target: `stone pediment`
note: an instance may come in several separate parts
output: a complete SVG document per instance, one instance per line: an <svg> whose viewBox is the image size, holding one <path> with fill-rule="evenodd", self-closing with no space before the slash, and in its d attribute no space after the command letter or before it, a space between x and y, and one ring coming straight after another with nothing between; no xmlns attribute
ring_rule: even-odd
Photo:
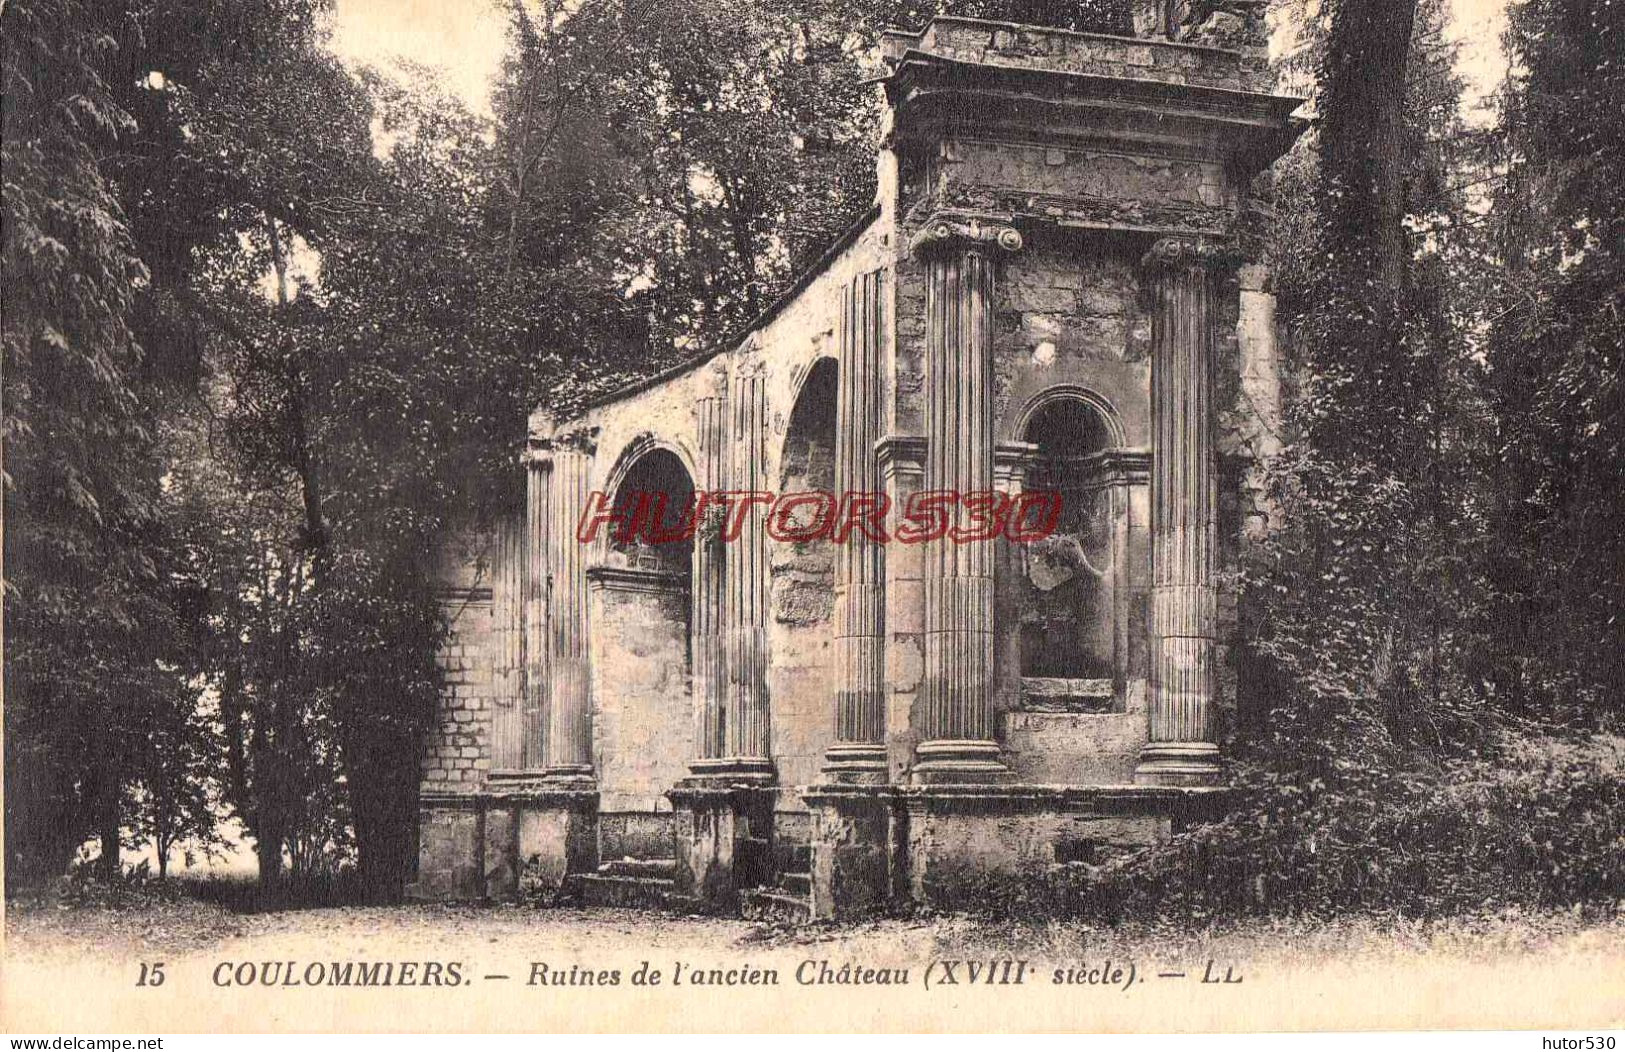
<svg viewBox="0 0 1625 1052"><path fill-rule="evenodd" d="M891 74L884 81L893 116L890 144L908 167L924 167L925 208L960 210L1077 228L1218 235L1232 230L1239 205L1237 189L1287 149L1305 125L1291 115L1303 100L1262 91L1269 77L1260 52L1016 26L970 19L937 18L918 34L890 34L885 41Z"/></svg>

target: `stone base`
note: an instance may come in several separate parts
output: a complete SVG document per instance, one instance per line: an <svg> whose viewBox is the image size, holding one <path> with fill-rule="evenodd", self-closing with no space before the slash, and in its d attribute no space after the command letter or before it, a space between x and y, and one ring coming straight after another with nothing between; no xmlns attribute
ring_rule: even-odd
<svg viewBox="0 0 1625 1052"><path fill-rule="evenodd" d="M701 909L717 912L734 910L741 890L765 883L770 875L774 790L763 786L717 784L705 779L689 779L666 793L674 808L673 835L676 865L674 877L676 893L695 902Z"/></svg>
<svg viewBox="0 0 1625 1052"><path fill-rule="evenodd" d="M731 757L693 760L689 763L690 777L684 779L678 783L678 788L699 785L733 786L738 785L767 785L776 781L776 773L770 759Z"/></svg>
<svg viewBox="0 0 1625 1052"><path fill-rule="evenodd" d="M962 908L997 879L1039 872L1059 863L1101 860L1116 851L1134 849L1163 839L1188 822L1214 816L1226 793L1225 789L1124 786L920 785L879 787L824 784L803 794L814 815L811 904L815 920L861 915L899 901L945 908Z"/></svg>
<svg viewBox="0 0 1625 1052"><path fill-rule="evenodd" d="M483 885L485 825L484 801L474 794L425 794L420 797L419 826L419 855L417 879L405 888L407 898L421 901L480 900L486 893Z"/></svg>
<svg viewBox="0 0 1625 1052"><path fill-rule="evenodd" d="M998 783L1010 779L1010 771L1000 758L1000 748L997 742L986 740L928 740L920 743L916 749L917 761L911 772L911 780L917 785L946 784L977 784Z"/></svg>
<svg viewBox="0 0 1625 1052"><path fill-rule="evenodd" d="M597 791L589 784L566 787L536 781L479 793L426 795L421 800L418 880L408 887L407 896L418 900L513 900L523 895L558 896L571 875L593 872L597 866Z"/></svg>
<svg viewBox="0 0 1625 1052"><path fill-rule="evenodd" d="M827 749L821 775L830 784L883 785L888 781L888 763L887 750L884 744L836 742Z"/></svg>
<svg viewBox="0 0 1625 1052"><path fill-rule="evenodd" d="M1134 774L1135 783L1142 786L1207 787L1223 785L1224 771L1217 745L1206 742L1152 742L1142 748L1139 762Z"/></svg>
<svg viewBox="0 0 1625 1052"><path fill-rule="evenodd" d="M895 845L899 814L895 787L835 783L808 788L802 795L812 813L810 914L816 920L856 917L882 910L893 898L897 890L893 863L906 861Z"/></svg>
<svg viewBox="0 0 1625 1052"><path fill-rule="evenodd" d="M525 897L537 896L552 898L564 892L568 877L595 872L598 865L598 812L599 796L595 787L548 788L512 797L517 816L517 856L519 871L518 894Z"/></svg>

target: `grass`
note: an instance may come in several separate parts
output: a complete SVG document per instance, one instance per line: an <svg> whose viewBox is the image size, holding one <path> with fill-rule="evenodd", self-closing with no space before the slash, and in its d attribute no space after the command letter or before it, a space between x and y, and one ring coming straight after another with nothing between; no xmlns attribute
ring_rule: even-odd
<svg viewBox="0 0 1625 1052"><path fill-rule="evenodd" d="M362 932L370 926L405 937L441 938L450 942L568 926L620 925L636 931L719 936L740 947L779 948L904 943L946 952L994 956L1017 954L1060 960L1143 955L1149 947L1168 955L1284 960L1441 954L1467 959L1488 959L1546 952L1555 942L1594 939L1625 946L1625 911L1503 911L1425 920L1379 915L1245 919L1197 926L1167 922L1108 925L1082 921L1015 922L960 914L938 914L833 925L782 927L731 919L689 918L621 910L534 909L509 905L337 906L321 901L278 910L259 909L252 880L213 877L113 887L70 884L13 897L6 905L6 935L11 952L77 947L109 953L200 952L229 938L294 936L312 925Z"/></svg>

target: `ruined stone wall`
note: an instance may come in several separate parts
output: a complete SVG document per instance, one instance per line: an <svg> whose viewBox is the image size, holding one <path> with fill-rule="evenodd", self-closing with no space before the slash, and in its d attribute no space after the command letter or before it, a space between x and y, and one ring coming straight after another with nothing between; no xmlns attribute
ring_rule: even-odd
<svg viewBox="0 0 1625 1052"><path fill-rule="evenodd" d="M600 795L600 809L605 812L670 810L662 794L686 773L692 749L692 702L688 648L688 591L672 582L652 580L627 571L593 577L590 570L590 593L594 760Z"/></svg>
<svg viewBox="0 0 1625 1052"><path fill-rule="evenodd" d="M769 677L773 701L773 750L781 783L789 786L806 785L817 781L833 718L832 666L835 553L831 542L770 542L771 606L770 642L773 659ZM831 491L834 487L833 419L829 435L787 435L780 492ZM782 803L795 808L794 799Z"/></svg>
<svg viewBox="0 0 1625 1052"><path fill-rule="evenodd" d="M621 399L589 410L567 426L596 428L591 489L611 492L630 452L653 443L675 451L699 484L699 401L725 394L730 369L760 369L767 405L764 476L780 489L832 488L830 436L818 436L813 446L789 439L796 400L816 363L836 357L841 288L861 273L887 266L892 246L889 228L876 222L862 232L741 347ZM595 749L606 811L667 807L658 795L684 775L693 750L692 682L679 685L674 671L676 606L662 598L660 612L644 608L649 597L629 598L611 589L598 589L589 632L594 664ZM771 749L780 787L778 807L796 812L805 808L794 788L814 782L834 732L834 698L831 677L833 571L829 553L769 542ZM607 553L601 548L588 554L588 566L603 565Z"/></svg>
<svg viewBox="0 0 1625 1052"><path fill-rule="evenodd" d="M1282 372L1273 287L1267 267L1248 263L1229 276L1224 288L1217 346L1219 427L1221 573L1233 581L1250 545L1261 542L1279 523L1279 510L1266 494L1265 463L1282 450ZM1246 612L1240 609L1238 591L1234 586L1220 590L1217 668L1221 741L1228 741L1245 715L1242 710L1256 700L1244 697L1242 641L1249 630Z"/></svg>
<svg viewBox="0 0 1625 1052"><path fill-rule="evenodd" d="M1138 449L1149 448L1150 317L1140 298L1136 270L1141 249L1129 239L1078 234L1071 237L1034 238L1029 247L1005 259L998 290L994 354L996 435L1002 440L1019 440L1025 413L1037 397L1060 386L1084 387L1108 403L1122 431L1121 446Z"/></svg>

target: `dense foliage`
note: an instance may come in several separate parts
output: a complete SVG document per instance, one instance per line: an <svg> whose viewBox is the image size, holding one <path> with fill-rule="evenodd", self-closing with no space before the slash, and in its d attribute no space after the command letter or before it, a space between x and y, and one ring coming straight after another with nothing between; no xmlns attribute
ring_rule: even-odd
<svg viewBox="0 0 1625 1052"><path fill-rule="evenodd" d="M1625 534L1619 526L1625 503L1625 234L1625 125L1624 10L1601 0L1530 0L1514 9L1508 42L1517 73L1508 82L1497 164L1505 171L1489 215L1497 294L1487 317L1496 435L1494 531L1498 541L1493 570L1496 589L1496 689L1514 711L1582 727L1618 726L1625 666Z"/></svg>
<svg viewBox="0 0 1625 1052"><path fill-rule="evenodd" d="M1617 485L1586 492L1575 507L1574 471L1536 431L1569 428L1568 454L1604 470L1590 439L1617 432L1618 326L1576 343L1564 317L1544 314L1560 295L1536 296L1500 256L1513 249L1544 259L1553 282L1586 281L1579 301L1608 319L1620 285L1605 252L1590 258L1599 272L1584 278L1547 246L1548 230L1502 214L1528 177L1529 152L1508 164L1506 138L1519 139L1519 111L1533 100L1550 116L1603 120L1593 88L1611 77L1595 18L1553 19L1533 0L1518 10L1511 40L1527 64L1508 86L1508 123L1488 131L1465 126L1439 4L1341 0L1302 28L1316 76L1314 133L1281 169L1273 253L1296 385L1287 412L1287 447L1268 467L1280 528L1246 554L1243 606L1253 612L1241 688L1258 708L1234 741L1238 794L1223 821L1199 825L1162 847L1057 875L1026 894L1049 909L1147 913L1330 912L1355 908L1427 915L1502 905L1614 904L1625 888L1619 716L1617 531L1580 538L1572 531L1617 498ZM1573 363L1564 425L1505 396L1522 383L1556 396L1546 353ZM1578 231L1606 224L1607 196L1586 193ZM1568 177L1596 176L1589 152ZM1558 42L1584 26L1585 42L1576 49ZM1542 303L1541 312L1521 311L1505 297ZM1598 79L1577 70L1588 55ZM1564 727L1609 732L1592 739ZM1545 503L1554 486L1568 499Z"/></svg>

